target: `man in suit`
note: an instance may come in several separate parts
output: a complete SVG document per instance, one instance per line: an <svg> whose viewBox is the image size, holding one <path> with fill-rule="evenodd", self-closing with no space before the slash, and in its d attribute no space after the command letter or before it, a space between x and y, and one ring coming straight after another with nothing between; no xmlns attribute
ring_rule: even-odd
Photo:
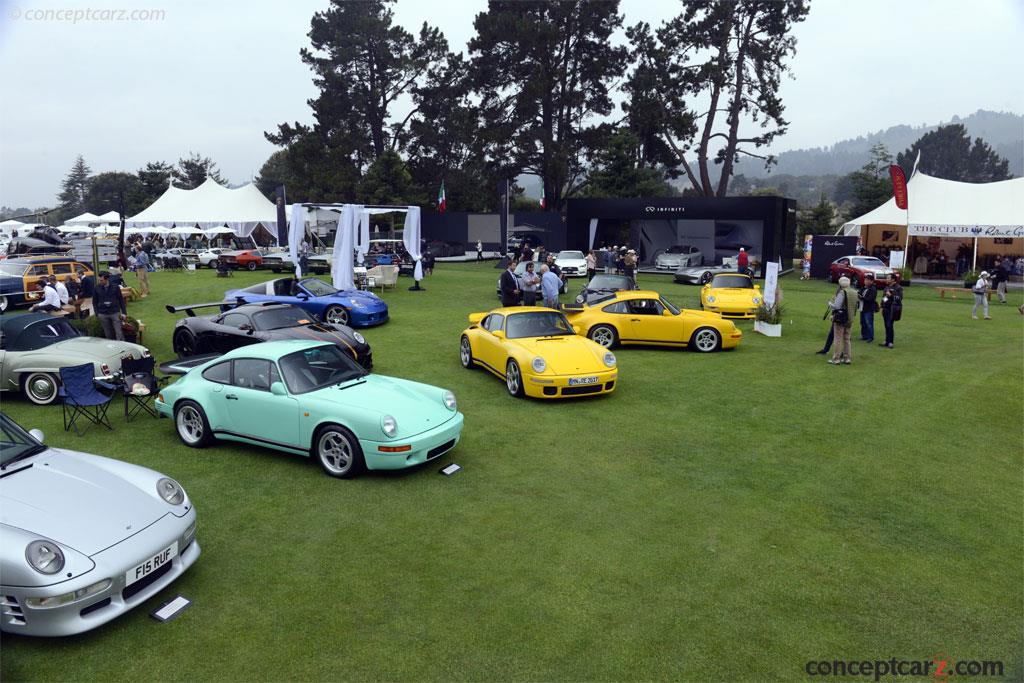
<svg viewBox="0 0 1024 683"><path fill-rule="evenodd" d="M501 301L503 306L514 306L518 305L520 292L518 279L515 274L515 270L518 263L515 259L510 259L507 268L502 274L500 278L500 283Z"/></svg>

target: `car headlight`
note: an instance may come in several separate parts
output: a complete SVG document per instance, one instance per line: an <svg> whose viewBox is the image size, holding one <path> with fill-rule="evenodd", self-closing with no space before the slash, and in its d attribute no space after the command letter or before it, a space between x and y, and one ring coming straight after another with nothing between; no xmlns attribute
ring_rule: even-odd
<svg viewBox="0 0 1024 683"><path fill-rule="evenodd" d="M36 540L28 544L25 552L26 560L33 569L43 574L52 575L61 571L65 563L64 555L56 543L44 540Z"/></svg>
<svg viewBox="0 0 1024 683"><path fill-rule="evenodd" d="M543 358L538 356L532 360L531 365L534 371L538 373L543 373L546 369L546 363Z"/></svg>
<svg viewBox="0 0 1024 683"><path fill-rule="evenodd" d="M361 302L358 300L353 298L349 300L350 305L355 308L359 308L363 307Z"/></svg>
<svg viewBox="0 0 1024 683"><path fill-rule="evenodd" d="M455 411L457 408L457 402L454 393L449 390L445 390L442 395L442 400L445 406L450 410Z"/></svg>
<svg viewBox="0 0 1024 683"><path fill-rule="evenodd" d="M715 302L716 298L714 297L716 296L710 295L707 297L707 301L711 303Z"/></svg>
<svg viewBox="0 0 1024 683"><path fill-rule="evenodd" d="M397 421L393 416L385 415L381 421L381 427L384 434L389 437L393 437L397 432Z"/></svg>
<svg viewBox="0 0 1024 683"><path fill-rule="evenodd" d="M758 305L762 302L761 301L760 297L753 297L752 299L752 303L756 305Z"/></svg>
<svg viewBox="0 0 1024 683"><path fill-rule="evenodd" d="M366 342L364 337L358 332L353 332L353 336L356 342L360 344L365 344Z"/></svg>
<svg viewBox="0 0 1024 683"><path fill-rule="evenodd" d="M616 366L616 359L613 353L609 352L606 352L603 357L603 362L607 367L611 368Z"/></svg>
<svg viewBox="0 0 1024 683"><path fill-rule="evenodd" d="M181 486L175 480L164 477L159 479L156 485L158 495L170 505L180 505L184 500L185 495Z"/></svg>

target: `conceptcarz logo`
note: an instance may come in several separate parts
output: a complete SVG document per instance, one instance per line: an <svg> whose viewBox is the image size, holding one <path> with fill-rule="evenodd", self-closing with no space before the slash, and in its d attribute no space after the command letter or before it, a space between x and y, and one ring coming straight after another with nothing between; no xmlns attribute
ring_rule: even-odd
<svg viewBox="0 0 1024 683"><path fill-rule="evenodd" d="M646 214L647 213L683 213L686 209L683 207L664 207L646 206L644 210Z"/></svg>

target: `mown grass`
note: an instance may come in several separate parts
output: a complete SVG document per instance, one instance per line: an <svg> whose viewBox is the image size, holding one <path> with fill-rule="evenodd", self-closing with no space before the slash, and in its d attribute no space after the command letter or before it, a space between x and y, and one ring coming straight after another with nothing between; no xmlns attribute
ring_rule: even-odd
<svg viewBox="0 0 1024 683"><path fill-rule="evenodd" d="M993 304L993 321L971 321L968 300L940 300L931 288L911 286L893 351L855 341L854 366L832 367L816 354L828 329L821 316L830 286L782 278L788 312L782 339L765 339L741 322L746 335L737 351L705 355L673 350L619 349L620 387L607 398L554 403L512 400L497 377L460 368L456 345L468 313L493 307L497 271L488 264L441 264L420 293L407 292L408 278L386 295L393 321L364 333L373 345L376 370L454 389L467 419L462 443L442 460L465 468L452 478L437 475L438 464L408 472L334 481L304 458L229 443L198 452L181 446L168 420L142 420L78 437L62 432L60 407L39 408L5 394L2 408L26 427L41 427L53 445L109 455L164 471L182 482L197 505L202 558L177 583L132 613L88 634L54 641L4 635L0 671L4 680L803 680L806 660L924 658L942 651L958 659L1002 659L1007 680L1021 680L1024 618L1024 467L1024 319L1009 305ZM147 325L146 342L160 360L169 358L172 318L162 304L217 300L225 289L265 279L270 274L240 274L230 281L197 274L153 274L153 296L130 307ZM698 289L643 275L640 285L654 287L678 304L696 308ZM195 602L179 619L159 625L147 613L179 591Z"/></svg>

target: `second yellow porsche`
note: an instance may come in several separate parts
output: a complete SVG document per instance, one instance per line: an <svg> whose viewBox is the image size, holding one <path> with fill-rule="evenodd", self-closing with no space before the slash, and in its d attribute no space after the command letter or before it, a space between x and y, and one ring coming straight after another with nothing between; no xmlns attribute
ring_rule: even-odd
<svg viewBox="0 0 1024 683"><path fill-rule="evenodd" d="M654 291L634 290L613 292L594 300L580 308L568 310L569 319L579 334L584 335L607 349L620 344L653 345L687 347L702 352L708 352L736 347L742 338L742 333L732 321L725 320L717 313L678 308Z"/></svg>
<svg viewBox="0 0 1024 683"><path fill-rule="evenodd" d="M508 392L515 397L527 396L545 399L567 398L611 393L618 381L615 355L597 343L577 335L563 313L551 309L539 307L508 307L469 315L470 326L462 332L460 343L460 358L463 366L468 369L480 366L505 380Z"/></svg>

